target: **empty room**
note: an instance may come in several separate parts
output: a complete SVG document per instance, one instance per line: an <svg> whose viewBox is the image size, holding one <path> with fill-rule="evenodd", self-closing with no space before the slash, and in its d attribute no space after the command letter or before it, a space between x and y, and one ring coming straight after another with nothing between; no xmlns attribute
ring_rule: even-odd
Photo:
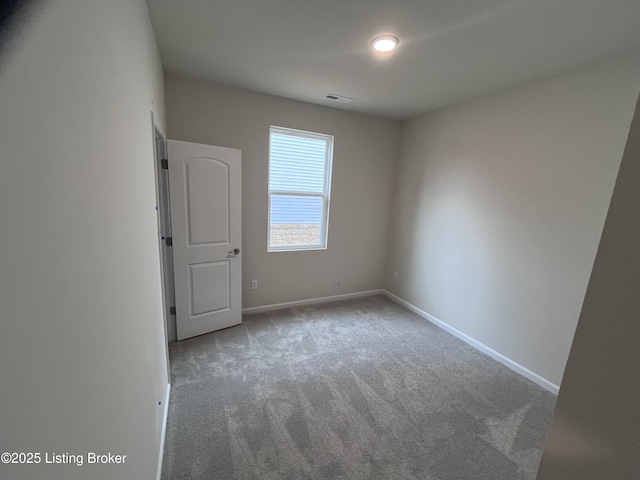
<svg viewBox="0 0 640 480"><path fill-rule="evenodd" d="M0 11L0 226L0 303L2 307L0 345L0 478L14 480L205 479L636 480L640 477L640 116L640 3L634 0L404 0L396 1L192 0L33 0L6 2Z"/></svg>

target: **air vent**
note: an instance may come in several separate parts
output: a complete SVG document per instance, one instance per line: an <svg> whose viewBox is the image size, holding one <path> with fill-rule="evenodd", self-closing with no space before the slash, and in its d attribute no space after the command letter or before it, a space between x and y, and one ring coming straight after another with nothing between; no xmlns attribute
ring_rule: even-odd
<svg viewBox="0 0 640 480"><path fill-rule="evenodd" d="M333 101L341 103L350 103L354 101L355 100L351 98L338 95L329 93L323 98Z"/></svg>

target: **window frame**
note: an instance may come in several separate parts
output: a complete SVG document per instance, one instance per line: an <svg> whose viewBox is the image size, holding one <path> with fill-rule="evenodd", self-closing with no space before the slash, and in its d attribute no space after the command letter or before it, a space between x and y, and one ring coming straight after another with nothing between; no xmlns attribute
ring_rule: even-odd
<svg viewBox="0 0 640 480"><path fill-rule="evenodd" d="M269 132L269 150L268 175L267 179L268 183L267 222L267 252L307 251L320 250L326 250L328 243L328 233L332 169L333 157L334 136L326 134L270 125ZM271 166L272 160L271 155L272 137L273 133L312 139L317 140L321 140L325 142L325 157L324 166L323 193L313 193L290 190L286 191L278 190L271 190ZM271 246L271 208L272 198L274 195L283 196L292 196L297 197L301 196L318 198L322 198L323 202L323 211L320 238L320 244L291 245Z"/></svg>

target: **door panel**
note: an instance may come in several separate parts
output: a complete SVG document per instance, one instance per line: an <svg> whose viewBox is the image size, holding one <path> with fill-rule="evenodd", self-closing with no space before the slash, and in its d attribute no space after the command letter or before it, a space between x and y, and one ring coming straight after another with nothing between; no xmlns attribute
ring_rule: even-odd
<svg viewBox="0 0 640 480"><path fill-rule="evenodd" d="M206 313L210 313L230 308L229 288L230 278L230 274L229 261L223 261L189 266L190 270L190 288L192 302L191 305L191 312L194 316Z"/></svg>
<svg viewBox="0 0 640 480"><path fill-rule="evenodd" d="M230 185L229 166L217 160L197 158L186 162L188 202L188 228L190 245L219 243L228 244L230 232L229 205ZM209 221L201 221L206 217Z"/></svg>
<svg viewBox="0 0 640 480"><path fill-rule="evenodd" d="M176 319L178 340L206 333L241 323L241 253L235 254L233 250L241 248L241 154L239 150L185 142L168 140L169 172L173 237L173 249L176 298Z"/></svg>

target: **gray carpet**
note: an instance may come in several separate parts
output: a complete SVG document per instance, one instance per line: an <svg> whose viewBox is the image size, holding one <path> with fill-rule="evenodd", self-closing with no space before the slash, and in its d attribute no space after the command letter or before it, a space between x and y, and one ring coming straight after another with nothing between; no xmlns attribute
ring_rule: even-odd
<svg viewBox="0 0 640 480"><path fill-rule="evenodd" d="M534 479L554 405L554 396L382 295L359 299L246 315L242 325L170 345L172 384L162 479L332 479L509 480Z"/></svg>

